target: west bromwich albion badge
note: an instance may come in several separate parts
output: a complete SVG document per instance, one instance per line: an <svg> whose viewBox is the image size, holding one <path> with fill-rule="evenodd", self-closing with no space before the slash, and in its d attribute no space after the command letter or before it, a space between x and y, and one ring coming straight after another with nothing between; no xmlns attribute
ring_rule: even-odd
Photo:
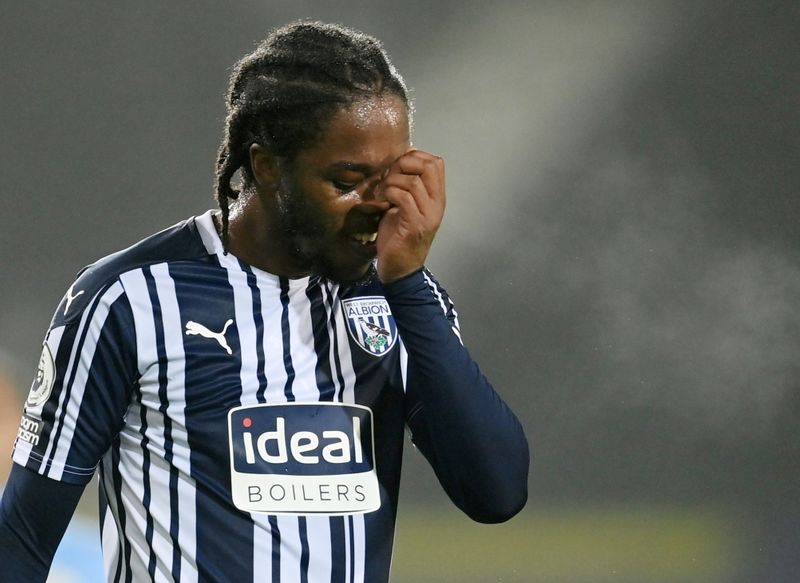
<svg viewBox="0 0 800 583"><path fill-rule="evenodd" d="M355 342L365 351L376 356L383 356L392 348L398 337L397 327L388 303L385 298L378 296L370 296L343 300L344 312L349 333Z"/></svg>

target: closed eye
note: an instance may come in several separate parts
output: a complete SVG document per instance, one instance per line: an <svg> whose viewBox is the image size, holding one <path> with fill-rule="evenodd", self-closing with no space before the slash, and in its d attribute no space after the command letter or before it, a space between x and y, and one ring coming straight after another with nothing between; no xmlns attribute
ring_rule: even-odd
<svg viewBox="0 0 800 583"><path fill-rule="evenodd" d="M329 166L326 171L326 177L337 191L342 194L347 194L358 188L365 179L375 174L376 169L369 165L351 161L339 161Z"/></svg>
<svg viewBox="0 0 800 583"><path fill-rule="evenodd" d="M342 193L348 193L354 190L358 186L359 182L351 183L353 182L343 182L332 180L331 182L336 189Z"/></svg>

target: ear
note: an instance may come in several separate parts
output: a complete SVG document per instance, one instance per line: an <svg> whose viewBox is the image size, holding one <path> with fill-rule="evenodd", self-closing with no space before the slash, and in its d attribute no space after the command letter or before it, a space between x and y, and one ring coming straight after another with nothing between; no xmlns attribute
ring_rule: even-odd
<svg viewBox="0 0 800 583"><path fill-rule="evenodd" d="M254 142L249 149L250 166L255 183L259 187L268 190L275 190L279 184L280 180L280 174L278 162L275 156L262 146Z"/></svg>

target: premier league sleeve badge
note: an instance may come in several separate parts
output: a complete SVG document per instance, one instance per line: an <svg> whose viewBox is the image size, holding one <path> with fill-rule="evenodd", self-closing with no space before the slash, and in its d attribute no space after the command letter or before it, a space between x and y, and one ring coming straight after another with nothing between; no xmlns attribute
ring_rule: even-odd
<svg viewBox="0 0 800 583"><path fill-rule="evenodd" d="M54 384L55 376L55 366L52 354L46 343L45 343L40 357L35 378L32 384L26 403L27 407L35 407L41 405L47 401L50 396Z"/></svg>

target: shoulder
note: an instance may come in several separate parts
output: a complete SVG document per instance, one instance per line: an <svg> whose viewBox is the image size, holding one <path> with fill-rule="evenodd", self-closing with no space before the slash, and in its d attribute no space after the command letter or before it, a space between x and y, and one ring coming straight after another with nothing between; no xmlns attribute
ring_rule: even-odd
<svg viewBox="0 0 800 583"><path fill-rule="evenodd" d="M79 317L84 310L99 294L103 294L112 287L121 275L132 270L158 263L194 259L204 257L209 255L198 230L194 216L148 237L122 250L102 258L82 269L60 302L54 317L53 325L66 324Z"/></svg>

